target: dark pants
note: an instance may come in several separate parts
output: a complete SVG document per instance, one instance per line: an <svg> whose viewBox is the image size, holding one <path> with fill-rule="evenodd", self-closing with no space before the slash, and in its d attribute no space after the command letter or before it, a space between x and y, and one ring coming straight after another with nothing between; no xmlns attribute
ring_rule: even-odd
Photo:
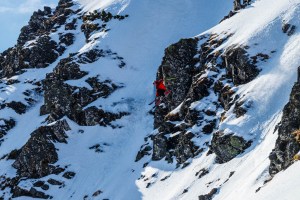
<svg viewBox="0 0 300 200"><path fill-rule="evenodd" d="M165 96L165 90L159 89L157 89L156 95L157 97L161 96Z"/></svg>

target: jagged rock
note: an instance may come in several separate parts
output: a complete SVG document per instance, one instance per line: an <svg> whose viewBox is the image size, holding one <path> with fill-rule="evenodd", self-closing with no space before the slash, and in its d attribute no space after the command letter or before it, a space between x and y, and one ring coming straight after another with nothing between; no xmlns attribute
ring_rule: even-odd
<svg viewBox="0 0 300 200"><path fill-rule="evenodd" d="M223 56L224 59L226 64L227 75L232 78L233 83L237 85L243 84L247 83L251 81L259 74L260 70L254 65L251 62L247 55L247 51L243 48L241 47L237 47L233 46L226 50L226 51Z"/></svg>
<svg viewBox="0 0 300 200"><path fill-rule="evenodd" d="M217 122L216 118L215 120L207 122L206 126L205 124L203 128L202 127L202 132L205 134L209 134L213 133L213 132L216 127L216 120Z"/></svg>
<svg viewBox="0 0 300 200"><path fill-rule="evenodd" d="M239 10L246 8L247 6L251 4L252 0L243 0L242 4L241 1L242 0L234 0L234 6L233 10L230 11L229 14L224 17L220 22L220 23L225 20L233 16L239 12Z"/></svg>
<svg viewBox="0 0 300 200"><path fill-rule="evenodd" d="M259 71L255 64L259 60L264 61L270 57L262 53L250 58L246 51L247 47L230 46L225 52L221 51L214 52L230 35L226 38L220 38L215 34L209 35L198 39L205 39L198 52L193 45L198 42L195 40L182 40L166 49L165 56L161 65L158 70L157 79L164 79L166 83L167 88L172 91L155 110L154 119L154 128L157 128L159 133L153 136L153 150L152 159L159 160L165 157L171 163L174 156L178 164L183 163L189 158L193 157L203 151L203 148L196 147L191 140L195 136L188 132L188 128L194 126L201 128L201 134L210 134L217 130L219 122L224 120L226 112L234 105L236 105L234 111L238 117L246 112L242 108L246 109L250 107L250 102L234 104L238 101L239 97L233 88L233 84L238 85L247 83L251 81L258 75ZM220 162L227 162L242 152L250 146L251 142L245 141L243 138L231 135L221 137L215 134L212 146L215 151ZM201 102L202 98L205 101L203 109L199 110L194 105L195 102ZM220 108L224 109L221 119L213 118ZM186 125L182 128L174 125L179 122ZM209 110L205 109L208 100L211 106ZM178 106L175 112L169 112ZM168 134L176 136L174 137L165 136ZM178 75L185 80L182 82ZM190 134L190 138L185 136ZM210 76L205 75L209 72ZM171 80L167 81L170 76ZM204 98L211 96L209 99ZM224 146L218 147L219 144ZM171 77L175 77L174 81Z"/></svg>
<svg viewBox="0 0 300 200"><path fill-rule="evenodd" d="M172 91L170 95L168 96L167 107L171 110L178 106L185 98L187 94L192 83L192 79L195 68L196 61L194 57L197 53L197 39L183 39L178 42L168 47L165 51L165 55L163 59L162 63L158 70L157 77L158 80L161 79L165 80L165 84L168 90Z"/></svg>
<svg viewBox="0 0 300 200"><path fill-rule="evenodd" d="M235 102L235 106L233 111L236 115L237 119L238 118L244 115L247 111L247 109L243 106L244 102L237 102L236 104Z"/></svg>
<svg viewBox="0 0 300 200"><path fill-rule="evenodd" d="M25 52L22 48L17 46L18 47L12 48L10 48L2 53L2 57L3 56L6 58L2 61L1 65L2 69L1 74L1 78L6 77L8 78L14 75L19 74L23 71L20 70L30 67L26 64L24 60L28 53Z"/></svg>
<svg viewBox="0 0 300 200"><path fill-rule="evenodd" d="M295 25L290 25L292 24L286 23L284 22L282 26L282 30L284 34L285 33L289 36L293 35L295 33L296 27Z"/></svg>
<svg viewBox="0 0 300 200"><path fill-rule="evenodd" d="M281 122L278 129L278 137L276 141L275 147L272 151L269 157L270 161L269 173L273 176L280 171L285 169L289 167L293 162L293 158L300 150L300 144L297 140L297 134L294 134L299 130L300 124L300 109L299 111L300 103L300 85L298 81L294 86L290 95L290 99L288 103L284 108Z"/></svg>
<svg viewBox="0 0 300 200"><path fill-rule="evenodd" d="M30 67L41 68L47 67L47 66L55 61L58 57L59 56L56 51L58 51L58 46L56 42L52 40L49 36L43 36L38 38L35 45L29 49L25 49L28 50L28 55L24 58L26 59L23 60L28 62Z"/></svg>
<svg viewBox="0 0 300 200"><path fill-rule="evenodd" d="M31 197L35 198L48 199L50 196L40 191L35 190L37 189L32 188L28 191L17 186L16 188L15 186L12 192L13 193L12 197L15 198L23 196Z"/></svg>
<svg viewBox="0 0 300 200"><path fill-rule="evenodd" d="M158 70L157 76L157 80L163 79L168 90L172 91L171 92L163 103L167 106L156 107L155 112L154 122L154 126L157 127L161 124L165 115L179 105L185 98L187 94L192 83L192 79L195 68L196 61L195 61L194 57L197 53L197 39L182 39L177 43L170 46L165 50L165 55L163 59L162 63Z"/></svg>
<svg viewBox="0 0 300 200"><path fill-rule="evenodd" d="M141 149L138 153L136 157L135 162L137 162L142 159L145 155L151 155L150 151L153 149L151 147L147 145L148 146L141 147Z"/></svg>
<svg viewBox="0 0 300 200"><path fill-rule="evenodd" d="M50 178L51 179L47 180L48 183L52 185L62 185L63 183L54 179Z"/></svg>
<svg viewBox="0 0 300 200"><path fill-rule="evenodd" d="M198 196L199 200L212 200L214 195L218 193L219 189L220 188L213 188L209 193L205 195L200 195L199 198Z"/></svg>
<svg viewBox="0 0 300 200"><path fill-rule="evenodd" d="M170 140L168 141L168 145L173 145L175 146L174 150L174 154L176 157L176 161L180 164L184 163L185 162L190 158L194 157L195 156L199 153L199 147L195 146L193 142L191 140L194 136L194 134L190 133L183 134L179 134L179 135L174 137Z"/></svg>
<svg viewBox="0 0 300 200"><path fill-rule="evenodd" d="M83 25L82 23L81 30L84 34L86 38L86 42L88 42L91 34L92 33L95 31L98 31L102 28L98 25L100 24L87 23L84 23Z"/></svg>
<svg viewBox="0 0 300 200"><path fill-rule="evenodd" d="M77 19L73 19L72 22L66 24L65 26L65 30L76 30L77 25L76 27L76 25Z"/></svg>
<svg viewBox="0 0 300 200"><path fill-rule="evenodd" d="M152 160L156 161L159 160L160 160L166 156L167 150L167 138L161 134L159 134L155 136L153 140L153 149Z"/></svg>
<svg viewBox="0 0 300 200"><path fill-rule="evenodd" d="M234 10L240 10L242 6L241 4L241 0L234 0Z"/></svg>
<svg viewBox="0 0 300 200"><path fill-rule="evenodd" d="M224 86L220 91L216 91L219 93L219 97L218 100L224 109L224 110L228 111L232 105L232 103L234 92L231 88L230 86Z"/></svg>
<svg viewBox="0 0 300 200"><path fill-rule="evenodd" d="M46 184L45 183L42 187L41 185L41 189L45 190L49 190L50 186Z"/></svg>
<svg viewBox="0 0 300 200"><path fill-rule="evenodd" d="M63 175L64 178L68 179L72 179L76 174L75 172L65 172Z"/></svg>
<svg viewBox="0 0 300 200"><path fill-rule="evenodd" d="M101 193L104 193L100 190L96 190L98 191L94 192L92 196L95 197L99 196Z"/></svg>
<svg viewBox="0 0 300 200"><path fill-rule="evenodd" d="M116 113L118 114L107 112L104 111L104 110L96 108L95 105L84 110L80 113L78 115L77 122L79 125L86 126L93 126L98 125L105 126L110 125L110 122L114 121L123 117L124 116L130 114L125 112Z"/></svg>
<svg viewBox="0 0 300 200"><path fill-rule="evenodd" d="M58 160L58 158L54 144L55 142L66 143L67 136L64 132L70 130L68 123L64 120L62 121L57 121L54 125L50 126L43 126L39 128L31 134L31 137L25 145L21 149L21 151L16 160L12 166L17 169L18 173L21 177L36 178L43 177L54 172L56 167L52 165Z"/></svg>
<svg viewBox="0 0 300 200"><path fill-rule="evenodd" d="M238 155L240 154L251 145L251 141L247 141L241 137L232 135L232 134L225 135L224 136L222 132L218 132L214 134L214 135L211 142L211 149L217 156L217 162L220 163L224 163L229 161L234 158Z"/></svg>
<svg viewBox="0 0 300 200"><path fill-rule="evenodd" d="M180 114L179 114L181 119L186 119L184 120L191 124L195 124L199 117L199 112L196 111L192 109L190 109L190 105L195 101L198 101L207 96L210 94L209 89L213 84L214 82L213 80L207 77L199 78L200 79L193 81L193 84L192 84L188 93L182 105L180 110Z"/></svg>
<svg viewBox="0 0 300 200"><path fill-rule="evenodd" d="M80 71L78 64L72 61L72 58L68 58L62 60L54 70L53 73L47 74L46 78L43 82L44 90L44 104L40 110L41 115L50 114L47 121L55 121L60 119L64 116L67 116L79 124L85 126L93 126L99 124L103 126L109 125L111 121L113 121L129 114L124 112L113 114L115 113L106 112L95 107L91 107L84 109L83 108L100 97L105 98L109 96L113 92L120 87L108 80L101 82L99 81L99 77L89 77L86 81L92 88L92 90L85 88L80 88L68 85L63 81L71 79L78 79L88 74L86 72ZM94 54L88 54L84 57L90 60L96 59Z"/></svg>
<svg viewBox="0 0 300 200"><path fill-rule="evenodd" d="M76 105L72 105L75 101L75 100L72 96L72 95L75 90L74 88L66 84L60 79L56 78L54 74L53 73L47 75L45 80L43 81L44 91L44 98L45 103L42 107L40 111L42 115L50 113L56 117L51 116L56 120L59 119L65 114L69 114L69 115L80 105L74 104Z"/></svg>
<svg viewBox="0 0 300 200"><path fill-rule="evenodd" d="M84 23L82 24L81 28L82 32L84 32L86 39L87 43L92 32L97 31L102 31L106 32L110 29L106 29L106 23L114 19L116 19L120 21L125 19L126 18L130 16L128 15L114 15L110 12L108 12L104 10L100 11L95 10L92 12L90 12L82 17ZM94 22L98 19L101 23L101 24Z"/></svg>
<svg viewBox="0 0 300 200"><path fill-rule="evenodd" d="M14 119L10 118L9 120L7 119L0 118L0 122L3 122L0 125L0 138L1 138L5 135L6 135L8 131L12 129L14 126L15 128L16 122Z"/></svg>
<svg viewBox="0 0 300 200"><path fill-rule="evenodd" d="M41 187L46 183L43 181L38 181L34 183L33 186L36 187Z"/></svg>
<svg viewBox="0 0 300 200"><path fill-rule="evenodd" d="M98 60L99 58L104 57L106 56L104 55L108 55L112 53L111 51L107 50L107 51L100 49L101 50L97 49L93 49L91 50L79 55L78 58L78 63L86 64L87 63L92 63Z"/></svg>
<svg viewBox="0 0 300 200"><path fill-rule="evenodd" d="M60 3L53 13L50 7L45 7L43 11L39 10L36 12L34 12L27 26L24 26L21 30L18 40L17 45L4 51L0 57L0 65L2 70L0 76L6 78L22 73L23 69L30 68L39 68L46 67L57 59L58 55L60 55L64 52L65 48L59 45L48 36L57 24L63 24L65 19L69 15L74 12L69 8L74 4L70 1L67 3ZM3 56L5 58L3 61Z"/></svg>
<svg viewBox="0 0 300 200"><path fill-rule="evenodd" d="M60 35L59 37L60 43L58 44L62 44L62 43L66 45L67 46L69 46L73 44L74 42L74 38L75 38L73 33L67 33L63 35Z"/></svg>
<svg viewBox="0 0 300 200"><path fill-rule="evenodd" d="M18 159L16 158L20 155L21 151L22 150L18 150L16 149L12 151L8 154L7 159L9 160L13 160Z"/></svg>
<svg viewBox="0 0 300 200"><path fill-rule="evenodd" d="M6 102L6 106L13 109L16 113L20 114L24 114L25 113L27 108L26 105L25 105L21 102L11 101L13 102L7 103Z"/></svg>
<svg viewBox="0 0 300 200"><path fill-rule="evenodd" d="M73 61L73 59L69 57L70 58L67 58L60 60L56 67L54 68L53 73L54 73L56 78L62 80L70 80L79 79L83 77L89 73L80 70L80 65Z"/></svg>
<svg viewBox="0 0 300 200"><path fill-rule="evenodd" d="M199 153L199 148L196 146L194 144L191 140L192 139L194 135L191 133L185 133L187 134L180 133L174 136L168 138L164 136L165 135L161 133L156 135L155 134L153 141L153 149L152 160L160 160L165 157L168 162L173 162L172 156L173 157L174 156L179 164L181 164L188 160L189 158L193 157Z"/></svg>
<svg viewBox="0 0 300 200"><path fill-rule="evenodd" d="M194 175L197 176L198 176L199 179L203 177L208 174L209 174L209 170L204 168L202 169Z"/></svg>

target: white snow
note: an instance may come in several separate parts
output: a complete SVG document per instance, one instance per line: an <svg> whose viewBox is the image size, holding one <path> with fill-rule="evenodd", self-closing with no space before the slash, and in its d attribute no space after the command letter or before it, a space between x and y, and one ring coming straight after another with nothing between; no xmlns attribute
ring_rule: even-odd
<svg viewBox="0 0 300 200"><path fill-rule="evenodd" d="M72 32L76 35L76 42L60 58L67 57L69 53L77 52L82 53L92 48L110 49L123 57L127 67L120 69L117 61L106 57L94 63L81 65L81 70L89 72L89 76L98 76L102 80L108 79L125 86L105 99L99 99L86 107L95 106L111 112L127 111L132 114L113 123L123 127L115 129L108 127L81 127L67 119L72 129L68 134L68 144L56 144L59 156L58 164L62 166L68 165L68 170L77 172L74 179L68 180L56 175L51 175L42 179L46 181L51 177L65 182L65 187L60 189L55 186L45 192L53 196L55 200L68 199L82 199L86 195L91 199L158 199L162 200L179 199L198 199L199 195L207 194L214 188L222 187L213 200L283 200L298 200L300 196L297 190L299 163L278 174L272 181L263 186L263 182L268 179L269 154L274 146L277 135L274 128L280 121L283 107L287 103L293 82L296 81L296 71L300 63L300 36L298 28L293 36L289 37L281 31L282 21L288 22L300 28L300 0L258 0L231 18L216 25L229 11L233 1L211 0L77 0L84 13L99 9L105 9L115 13L130 16L122 21L111 21L108 25L111 30L107 33L95 32L90 38L96 40L86 44L85 39L80 29L80 21L77 30ZM144 169L143 164L151 160L146 157L139 162L134 162L136 155L146 136L153 132L153 117L147 113L151 108L148 104L154 97L152 82L155 78L157 69L162 59L166 47L182 38L192 37L199 34L217 33L222 37L227 34L234 33L220 48L225 48L237 44L250 46L249 53L253 55L263 52L272 57L265 62L260 62L259 66L262 70L254 81L236 88L237 93L251 104L251 108L244 118L236 119L231 110L227 115L227 119L220 126L227 132L233 132L253 141L252 146L243 154L225 164L216 164L214 155L206 156L206 152L192 160L190 165L182 169L163 161L151 162ZM10 109L0 110L1 118L14 117L18 125L8 133L0 147L0 157L25 144L33 131L43 123L45 116L39 116L39 108L43 103L41 98L37 97L38 103L25 114L20 116ZM26 79L41 80L56 66L57 62L44 69L31 69L15 78L22 82L9 86L1 83L0 98L8 102L13 100L25 102L21 93L28 89L32 89L32 84L23 84ZM16 172L11 166L12 161L0 160L0 169L12 178ZM83 79L66 81L69 85L91 88ZM199 180L195 174L205 168L211 172ZM89 148L99 143L102 152L98 153ZM23 180L21 185L29 188L34 180ZM193 142L198 143L207 141L212 136L206 136ZM200 109L200 106L213 106L196 102L192 105ZM91 197L96 190L104 191L97 197ZM51 37L57 40L59 33L53 33ZM227 182L230 172L235 172ZM171 113L178 112L180 106ZM254 192L261 186L260 192ZM200 130L191 129L195 132Z"/></svg>

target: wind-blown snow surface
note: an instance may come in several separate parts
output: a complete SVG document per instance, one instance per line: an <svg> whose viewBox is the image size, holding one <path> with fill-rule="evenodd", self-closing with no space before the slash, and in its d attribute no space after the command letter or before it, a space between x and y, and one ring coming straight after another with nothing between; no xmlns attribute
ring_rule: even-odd
<svg viewBox="0 0 300 200"><path fill-rule="evenodd" d="M235 33L221 48L225 48L233 44L250 45L249 53L255 54L261 52L271 55L271 59L259 65L262 70L259 76L252 82L237 88L239 94L252 103L252 109L242 118L236 119L229 113L227 120L220 126L228 132L232 131L254 141L253 145L242 155L225 164L214 164L215 155L196 157L185 169L175 169L174 165L167 164L163 161L149 163L146 168L142 168L143 163L150 162L149 158L144 158L139 163L134 162L136 154L143 142L144 137L153 131L153 116L146 114L150 108L147 104L154 98L152 83L166 47L182 38L191 37L212 27L227 14L232 5L232 1L214 0L107 0L100 1L91 0L77 0L85 12L105 8L115 13L129 14L129 18L121 22L114 22L110 24L111 31L106 34L93 36L101 38L93 43L86 44L82 33L78 30L74 31L76 35L76 41L61 58L66 57L73 52L82 52L97 46L111 49L123 57L127 65L126 69L115 71L115 60L101 59L95 63L82 66L82 70L88 71L92 74L100 74L104 78L108 77L115 82L125 83L125 87L115 92L108 99L100 99L90 105L100 106L109 111L130 111L131 115L116 122L123 129L112 129L108 127L81 127L67 119L72 129L68 134L68 144L56 144L59 155L58 165L70 165L68 169L76 172L74 179L65 181L65 187L61 188L54 186L46 192L56 199L82 199L86 195L91 199L159 199L163 200L174 199L198 199L198 195L207 194L214 188L221 188L213 200L244 200L277 199L298 200L300 196L295 189L299 182L297 168L299 163L280 173L257 193L255 192L268 177L269 154L274 146L277 136L274 130L281 118L281 110L287 102L293 83L296 79L296 69L300 62L299 49L300 35L298 29L291 38L281 32L281 26L283 20L299 27L300 1L284 0L264 0L258 1L228 20L204 33ZM43 104L41 99L38 104L21 117L6 109L0 111L1 116L13 116L17 121L17 127L9 132L0 149L0 157L16 148L20 148L28 139L31 132L43 122L44 118L39 116L39 107ZM56 66L57 62L47 68L30 70L19 76L19 80L25 80L29 77L40 80ZM7 88L0 94L3 99L15 99L30 86L20 84L15 88ZM0 160L0 169L12 176L16 173L10 161ZM95 153L88 148L98 143L102 145L103 153ZM210 173L200 179L194 175L204 168L209 169ZM104 192L98 197L91 197L97 189ZM22 187L30 187L31 181L24 181ZM110 103L126 99L115 107ZM76 85L83 84L79 81L72 81L67 83ZM57 178L54 174L42 179ZM146 178L138 180L142 173ZM227 182L231 172L235 172ZM28 118L32 121L28 127ZM58 38L55 33L51 38Z"/></svg>

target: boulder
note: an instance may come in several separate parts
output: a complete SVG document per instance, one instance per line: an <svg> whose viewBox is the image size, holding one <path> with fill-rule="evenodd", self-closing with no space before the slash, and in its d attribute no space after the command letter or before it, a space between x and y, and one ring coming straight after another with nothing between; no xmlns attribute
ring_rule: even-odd
<svg viewBox="0 0 300 200"><path fill-rule="evenodd" d="M17 169L18 174L22 177L33 178L40 178L48 175L55 172L56 167L52 165L58 160L58 157L54 143L58 142L61 143L67 143L66 138L67 138L66 131L71 130L68 124L65 120L56 122L54 125L48 126L43 126L39 128L32 133L30 138L26 144L21 148L20 152L12 166Z"/></svg>
<svg viewBox="0 0 300 200"><path fill-rule="evenodd" d="M244 152L244 150L251 146L252 141L247 141L241 137L230 134L225 135L220 131L216 133L213 136L211 143L211 150L216 154L218 163L224 163L229 161L236 157L238 155Z"/></svg>
<svg viewBox="0 0 300 200"><path fill-rule="evenodd" d="M300 109L299 111L300 103L300 84L298 81L294 86L290 95L290 99L286 106L284 107L283 112L282 118L278 128L278 137L276 141L275 147L270 154L269 159L270 157L270 163L269 172L273 177L277 173L288 168L292 164L294 160L294 156L300 151L300 145L298 137L299 133L300 123Z"/></svg>

